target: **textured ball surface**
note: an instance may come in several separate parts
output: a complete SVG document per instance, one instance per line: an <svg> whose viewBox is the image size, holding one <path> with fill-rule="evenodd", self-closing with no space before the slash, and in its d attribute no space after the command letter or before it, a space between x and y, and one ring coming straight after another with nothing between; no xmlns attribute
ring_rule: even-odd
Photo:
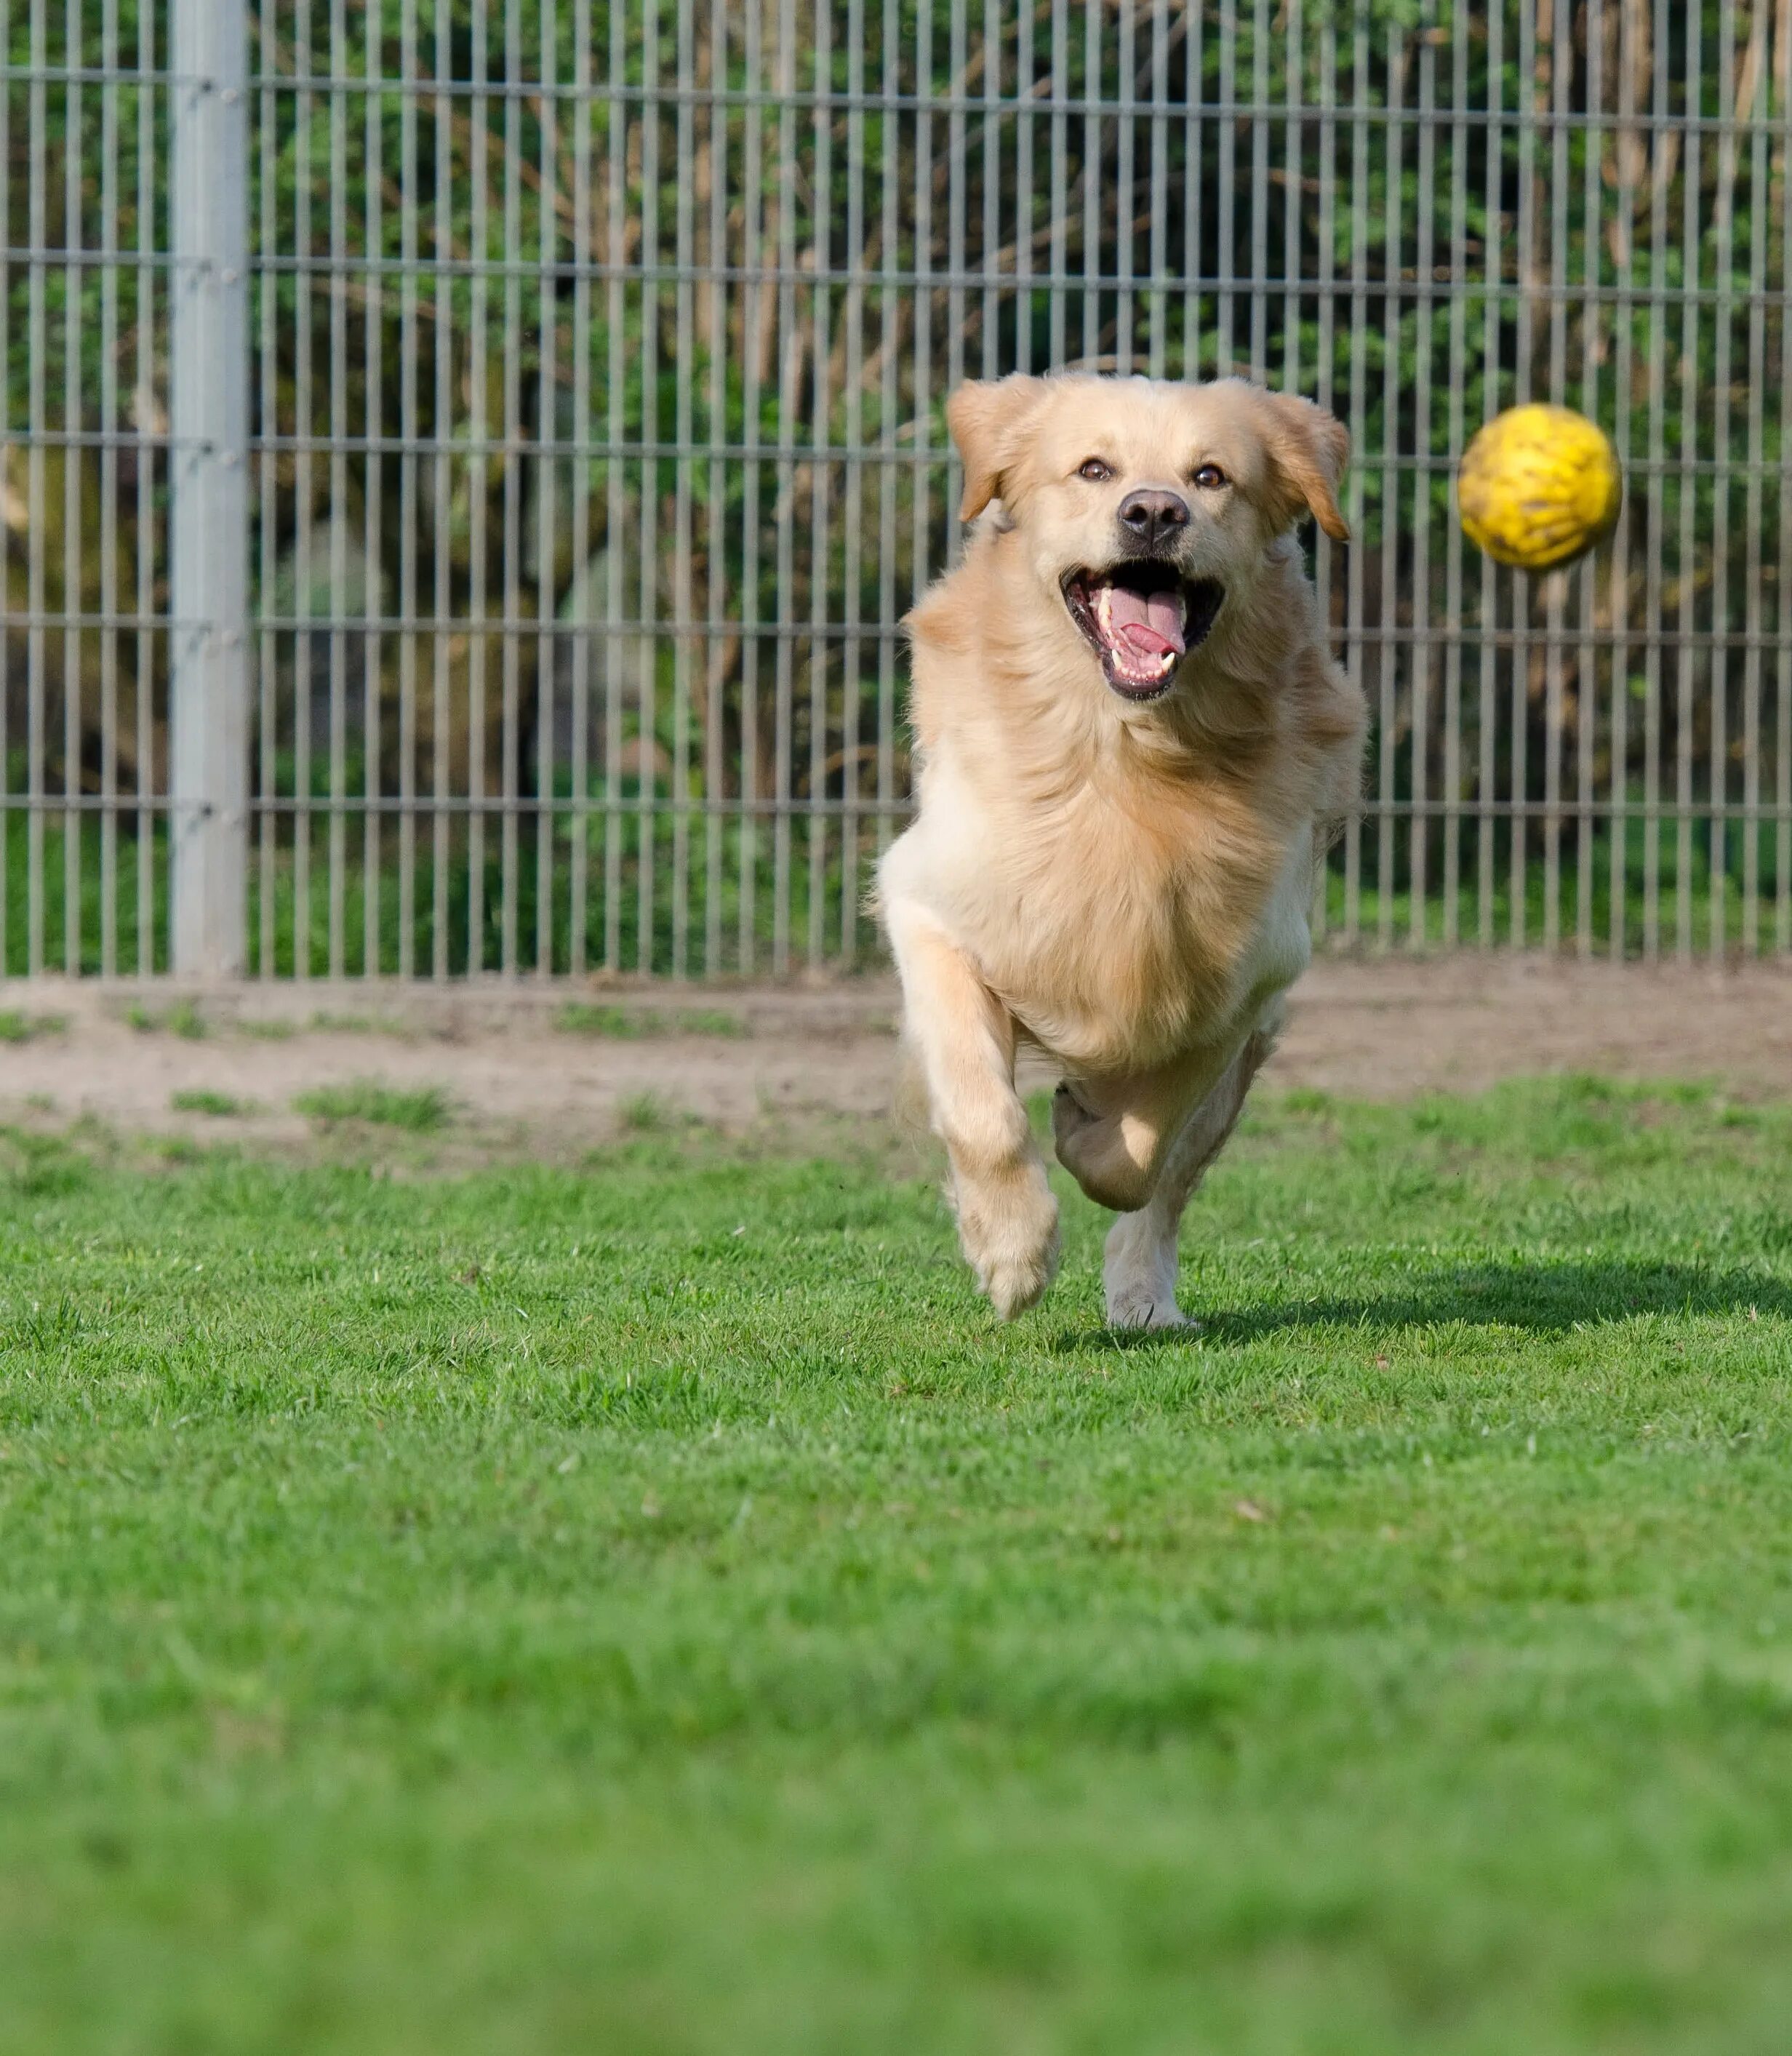
<svg viewBox="0 0 1792 2056"><path fill-rule="evenodd" d="M1473 438L1462 457L1458 477L1461 524L1471 540L1497 562L1535 572L1570 563L1608 536L1616 523L1622 500L1621 471L1612 445L1597 425L1571 409L1536 402L1513 407L1485 424Z"/></svg>

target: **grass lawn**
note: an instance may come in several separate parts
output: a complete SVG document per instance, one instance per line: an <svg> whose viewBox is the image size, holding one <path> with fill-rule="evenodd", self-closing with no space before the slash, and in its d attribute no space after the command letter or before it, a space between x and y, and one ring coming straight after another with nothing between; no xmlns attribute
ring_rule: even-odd
<svg viewBox="0 0 1792 2056"><path fill-rule="evenodd" d="M1792 1111L1576 1082L1390 1109L1265 1098L1189 1217L1185 1302L1209 1317L1201 1337L1125 1341L1101 1327L1094 1211L1068 1208L1065 1275L1042 1309L1003 1330L973 1296L930 1175L867 1139L826 1161L747 1153L682 1132L624 1147L580 1173L513 1167L452 1177L248 1161L220 1149L171 1164L14 1137L0 1147L0 2050L65 2052L702 2052L702 2056L1110 2052L1783 2052L1792 2020Z"/></svg>

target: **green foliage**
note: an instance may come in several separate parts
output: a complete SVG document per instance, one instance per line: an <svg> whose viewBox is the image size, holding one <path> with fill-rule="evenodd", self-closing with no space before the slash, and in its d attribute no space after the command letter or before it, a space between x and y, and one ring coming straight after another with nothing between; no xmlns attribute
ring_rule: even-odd
<svg viewBox="0 0 1792 2056"><path fill-rule="evenodd" d="M1652 793L1718 840L1711 881L1747 876L1743 839L1691 813L1760 819L1792 754L1782 470L1788 385L1786 76L1770 9L1758 5L1446 7L1434 0L1207 9L1015 6L576 6L299 3L257 14L249 196L255 240L258 785L263 799L371 798L379 846L359 905L314 907L313 824L271 827L254 935L261 968L369 963L681 970L852 956L865 849L898 821L910 774L895 623L951 552L957 480L943 407L959 378L1075 362L1189 378L1242 370L1327 399L1352 428L1351 555L1319 548L1321 583L1379 725L1377 797L1390 808L1537 809L1583 785L1612 806ZM30 79L34 67L168 63L158 15L120 6L12 10L5 106L14 243L167 248L168 90ZM1483 566L1454 531L1450 478L1467 433L1501 405L1557 396L1605 425L1628 467L1627 515L1611 549L1567 579L1536 586ZM156 423L167 393L166 289L155 266L11 266L1 294L8 419L53 430ZM166 610L165 464L53 445L4 453L6 598L22 614ZM159 935L90 942L86 832L32 816L46 932L18 940L10 827L2 961L162 960ZM92 781L105 660L94 634L56 662L9 642L10 697L36 662L49 789ZM167 686L165 637L121 635L110 653L137 789L156 785ZM482 801L499 790L568 803L524 860L485 820L405 813L418 801ZM763 937L754 863L801 864L791 824L819 809L788 932ZM686 887L654 867L664 841L727 844ZM1373 881L1388 907L1422 884L1404 836ZM398 841L415 832L424 903L398 906ZM443 629L362 633L357 623L441 619ZM82 853L67 880L50 864L58 835ZM59 666L81 674L72 722Z"/></svg>

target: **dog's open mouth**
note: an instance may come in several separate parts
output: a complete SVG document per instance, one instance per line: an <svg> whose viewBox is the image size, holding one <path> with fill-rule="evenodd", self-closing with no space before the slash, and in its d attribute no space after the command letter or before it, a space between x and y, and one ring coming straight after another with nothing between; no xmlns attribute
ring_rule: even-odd
<svg viewBox="0 0 1792 2056"><path fill-rule="evenodd" d="M1205 641L1224 600L1224 586L1211 579L1187 579L1165 564L1139 561L1120 564L1103 571L1075 571L1065 576L1062 589L1070 615L1099 658L1110 686L1126 698L1141 701L1156 698L1168 690L1184 657Z"/></svg>

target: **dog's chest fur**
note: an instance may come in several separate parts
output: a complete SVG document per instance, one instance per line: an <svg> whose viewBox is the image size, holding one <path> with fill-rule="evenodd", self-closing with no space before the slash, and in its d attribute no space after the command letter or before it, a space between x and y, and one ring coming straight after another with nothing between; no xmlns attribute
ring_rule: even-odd
<svg viewBox="0 0 1792 2056"><path fill-rule="evenodd" d="M1161 777L1116 788L1097 777L1042 806L1016 795L983 812L968 805L952 837L959 931L995 990L1034 1038L1067 1063L1095 1071L1153 1063L1242 1031L1266 998L1296 977L1307 959L1306 905L1311 878L1310 813L1276 817L1219 782Z"/></svg>

